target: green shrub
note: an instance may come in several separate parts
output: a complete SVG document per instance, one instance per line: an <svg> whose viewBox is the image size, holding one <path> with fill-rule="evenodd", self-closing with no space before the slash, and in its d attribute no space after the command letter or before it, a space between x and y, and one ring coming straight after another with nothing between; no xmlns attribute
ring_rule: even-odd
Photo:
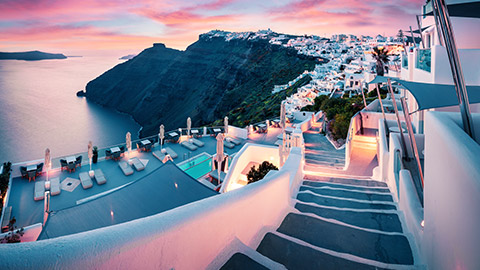
<svg viewBox="0 0 480 270"><path fill-rule="evenodd" d="M248 182L249 184L260 180L264 178L267 173L271 170L279 170L276 166L271 163L267 161L265 161L259 165L256 169L254 165L250 170L247 175Z"/></svg>

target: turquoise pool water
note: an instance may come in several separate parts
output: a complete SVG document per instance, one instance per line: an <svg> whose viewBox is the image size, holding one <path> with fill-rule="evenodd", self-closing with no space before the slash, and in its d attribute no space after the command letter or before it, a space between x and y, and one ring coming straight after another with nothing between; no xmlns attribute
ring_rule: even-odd
<svg viewBox="0 0 480 270"><path fill-rule="evenodd" d="M207 154L203 153L191 159L181 163L178 166L183 170L189 175L194 178L197 179L203 176L211 171L212 165L212 161L211 157Z"/></svg>

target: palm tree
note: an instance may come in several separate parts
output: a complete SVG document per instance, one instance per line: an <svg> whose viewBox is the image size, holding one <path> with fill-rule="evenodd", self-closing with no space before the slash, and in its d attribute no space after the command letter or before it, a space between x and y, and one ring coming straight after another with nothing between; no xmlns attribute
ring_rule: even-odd
<svg viewBox="0 0 480 270"><path fill-rule="evenodd" d="M372 55L373 57L376 61L376 71L377 75L382 76L384 76L384 66L390 61L388 53L390 52L385 48L383 47L375 47L374 46Z"/></svg>

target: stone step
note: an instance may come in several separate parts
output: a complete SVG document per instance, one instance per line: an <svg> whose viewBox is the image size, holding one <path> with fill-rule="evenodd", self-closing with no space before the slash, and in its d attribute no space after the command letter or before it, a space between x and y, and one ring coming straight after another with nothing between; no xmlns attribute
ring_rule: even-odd
<svg viewBox="0 0 480 270"><path fill-rule="evenodd" d="M413 265L414 262L411 249L408 240L404 235L392 234L393 235L373 232L345 226L309 216L299 214L289 213L283 221L277 231L281 233L301 240L315 246L337 252L349 254L366 259L389 264Z"/></svg>
<svg viewBox="0 0 480 270"><path fill-rule="evenodd" d="M297 194L297 200L304 202L310 203L314 203L320 206L327 206L339 208L358 209L364 209L387 210L397 210L396 206L393 204L373 202L366 202L368 201L363 202L351 200L347 200L340 198L324 197L326 196L316 195L306 192L302 192Z"/></svg>
<svg viewBox="0 0 480 270"><path fill-rule="evenodd" d="M378 181L372 180L362 180L345 178L329 177L321 176L305 175L304 179L308 180L312 180L326 182L351 185L367 187L388 187L386 183Z"/></svg>
<svg viewBox="0 0 480 270"><path fill-rule="evenodd" d="M293 242L273 233L267 233L257 249L258 252L271 259L284 265L288 269L356 269L361 270L380 269L373 266L360 263L335 256L331 255L309 247Z"/></svg>
<svg viewBox="0 0 480 270"><path fill-rule="evenodd" d="M345 166L345 162L343 161L344 162L337 160L323 160L307 159L306 157L305 162L306 164L311 165L320 166L330 168L335 167L342 168Z"/></svg>
<svg viewBox="0 0 480 270"><path fill-rule="evenodd" d="M242 270L246 269L259 270L267 270L270 269L261 264L257 262L248 256L244 254L240 253L236 253L219 269L224 270Z"/></svg>
<svg viewBox="0 0 480 270"><path fill-rule="evenodd" d="M311 213L323 218L332 219L348 224L359 227L388 232L396 232L401 233L403 232L401 224L397 214L391 213L366 212L362 211L362 212L350 210L333 209L319 206L315 206L298 202L295 206L296 209L303 213Z"/></svg>
<svg viewBox="0 0 480 270"><path fill-rule="evenodd" d="M325 187L337 188L353 190L360 191L368 191L380 193L390 193L390 191L388 188L378 187L363 187L359 186L347 185L335 183L326 182L312 181L305 180L303 183L304 186L308 186L320 188Z"/></svg>
<svg viewBox="0 0 480 270"><path fill-rule="evenodd" d="M310 191L316 194L320 195L338 197L348 198L353 199L371 201L380 201L393 202L393 197L389 194L378 194L366 193L361 191L343 190L327 188L320 188L308 186L301 186L299 191Z"/></svg>

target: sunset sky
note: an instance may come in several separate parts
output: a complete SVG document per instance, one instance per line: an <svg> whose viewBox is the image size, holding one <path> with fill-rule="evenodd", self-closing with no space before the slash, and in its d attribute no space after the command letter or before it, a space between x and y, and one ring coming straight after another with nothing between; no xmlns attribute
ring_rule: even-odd
<svg viewBox="0 0 480 270"><path fill-rule="evenodd" d="M199 1L149 0L0 0L0 51L12 51L39 50L50 52L60 52L68 55L77 54L93 54L108 51L115 53L136 53L156 42L161 42L172 48L183 49L198 39L198 35L213 29L232 31L253 31L270 28L274 31L292 34L311 34L323 36L330 36L337 33L374 35L378 34L395 35L399 29L408 29L409 25L416 27L415 14L419 13L424 0L297 0L221 0Z"/></svg>

